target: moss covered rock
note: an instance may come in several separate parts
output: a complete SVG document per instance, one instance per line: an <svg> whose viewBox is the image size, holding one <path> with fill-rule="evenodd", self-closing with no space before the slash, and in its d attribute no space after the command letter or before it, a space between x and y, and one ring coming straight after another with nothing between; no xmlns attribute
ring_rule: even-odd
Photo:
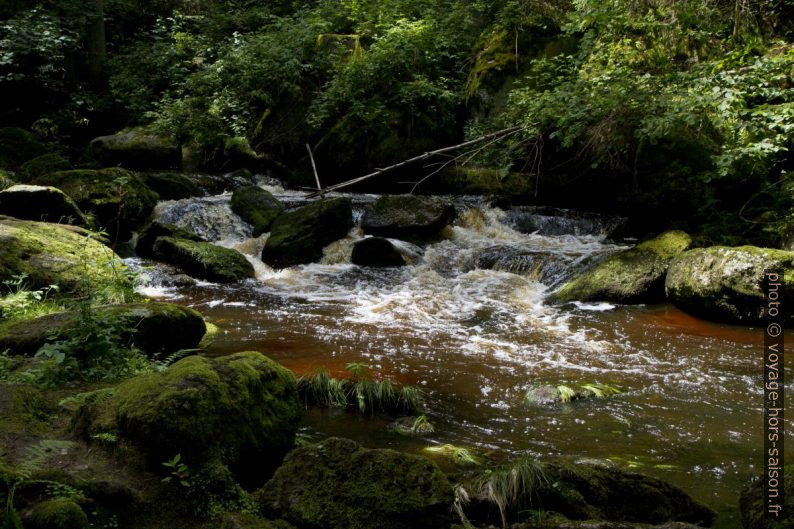
<svg viewBox="0 0 794 529"><path fill-rule="evenodd" d="M343 198L321 200L281 215L272 223L270 235L262 252L262 260L274 268L281 268L318 261L323 256L323 248L329 244L346 236L353 225L351 200Z"/></svg>
<svg viewBox="0 0 794 529"><path fill-rule="evenodd" d="M412 241L424 241L434 237L455 219L456 213L453 205L435 198L406 195L384 195L377 200L365 213L362 220L362 228L365 233L385 237L397 238Z"/></svg>
<svg viewBox="0 0 794 529"><path fill-rule="evenodd" d="M530 194L534 189L534 178L530 175L522 173L510 172L506 174L499 170L481 167L456 166L448 169L432 179L422 189L431 189L435 192L457 194L492 195L514 197Z"/></svg>
<svg viewBox="0 0 794 529"><path fill-rule="evenodd" d="M284 210L284 205L269 192L257 186L246 186L235 190L231 199L231 210L253 226L253 236L256 237L269 231L273 222Z"/></svg>
<svg viewBox="0 0 794 529"><path fill-rule="evenodd" d="M397 267L406 265L405 259L388 239L377 237L368 237L355 243L352 252L351 262L360 266L379 267Z"/></svg>
<svg viewBox="0 0 794 529"><path fill-rule="evenodd" d="M92 309L92 315L108 327L118 330L118 341L122 344L133 344L149 355L174 352L183 349L192 349L197 347L206 332L206 327L201 314L194 310L183 306L167 303L138 303L102 306ZM71 311L48 315L15 323L9 326L0 326L0 350L8 349L12 355L33 355L44 343L61 341L70 337L80 323L80 312Z"/></svg>
<svg viewBox="0 0 794 529"><path fill-rule="evenodd" d="M283 518L300 527L322 527L328 529L434 529L449 527L451 518L450 513L453 497L452 487L442 472L430 461L421 457L389 450L370 450L348 439L332 438L318 444L301 447L291 452L273 477L257 495L263 514Z"/></svg>
<svg viewBox="0 0 794 529"><path fill-rule="evenodd" d="M158 237L154 243L153 252L155 257L169 263L177 266L190 276L215 282L224 283L229 283L256 276L253 265L238 251L207 243L172 237Z"/></svg>
<svg viewBox="0 0 794 529"><path fill-rule="evenodd" d="M674 257L680 254L690 247L692 240L686 233L679 231L668 231L654 238L641 243L633 248L613 255L564 285L551 298L558 301L610 301L620 303L650 303L664 301L664 283L669 264Z"/></svg>
<svg viewBox="0 0 794 529"><path fill-rule="evenodd" d="M42 502L36 505L25 519L25 527L32 529L86 529L88 526L88 520L87 516L80 506L72 500L64 499L56 499Z"/></svg>
<svg viewBox="0 0 794 529"><path fill-rule="evenodd" d="M0 168L9 169L15 169L25 162L32 159L45 154L48 150L40 138L35 134L20 128L14 127L0 127Z"/></svg>
<svg viewBox="0 0 794 529"><path fill-rule="evenodd" d="M156 173L138 173L138 175L145 184L151 189L156 192L161 200L177 200L206 195L202 189L193 178L181 173L167 172L158 172Z"/></svg>
<svg viewBox="0 0 794 529"><path fill-rule="evenodd" d="M794 252L748 246L738 247L714 247L694 249L683 253L672 261L665 282L667 297L680 308L709 319L732 322L757 323L763 318L765 303L763 284L765 268L783 270L788 290L794 280ZM789 312L787 316L789 324L794 320L794 313Z"/></svg>
<svg viewBox="0 0 794 529"><path fill-rule="evenodd" d="M739 503L743 529L794 529L794 464L784 467L784 476L782 496L783 502L772 500L772 504L781 504L780 518L776 520L767 516L767 506L770 505L769 498L765 498L765 482L761 479L754 480L741 494Z"/></svg>
<svg viewBox="0 0 794 529"><path fill-rule="evenodd" d="M0 169L0 191L9 188L17 183L4 169Z"/></svg>
<svg viewBox="0 0 794 529"><path fill-rule="evenodd" d="M30 287L36 289L56 284L64 291L84 295L100 292L114 286L120 289L132 288L123 272L123 266L118 257L113 251L81 229L59 225L0 217L0 280L8 279L18 275L27 275Z"/></svg>
<svg viewBox="0 0 794 529"><path fill-rule="evenodd" d="M268 520L248 514L236 513L227 513L221 517L219 529L295 529L295 527L287 522L282 520Z"/></svg>
<svg viewBox="0 0 794 529"><path fill-rule="evenodd" d="M171 224L162 223L157 221L153 221L144 227L139 233L136 243L135 250L138 255L142 257L155 258L154 245L156 241L159 237L170 237L198 242L205 242L200 236Z"/></svg>
<svg viewBox="0 0 794 529"><path fill-rule="evenodd" d="M257 352L244 352L212 359L198 356L185 357L162 372L145 374L125 381L116 388L113 397L103 402L86 406L79 411L75 425L86 433L114 432L131 441L146 456L153 467L161 469L161 463L179 453L189 466L217 459L228 465L236 475L264 478L276 467L293 444L301 412L295 377L290 371Z"/></svg>
<svg viewBox="0 0 794 529"><path fill-rule="evenodd" d="M181 164L181 151L175 141L161 136L144 128L129 128L112 135L98 137L90 142L90 152L100 164L108 166L118 165L133 168L179 168Z"/></svg>
<svg viewBox="0 0 794 529"><path fill-rule="evenodd" d="M98 170L71 170L47 174L34 180L33 184L53 186L62 190L74 200L83 212L92 213L100 225L109 232L112 238L119 240L125 240L129 238L133 229L143 223L156 205L157 195L146 186L135 174L122 169L111 168Z"/></svg>
<svg viewBox="0 0 794 529"><path fill-rule="evenodd" d="M22 219L46 221L57 223L71 224L83 226L87 225L87 220L73 200L59 189L47 186L15 185L0 192L0 214Z"/></svg>
<svg viewBox="0 0 794 529"><path fill-rule="evenodd" d="M17 180L21 182L30 182L39 177L49 173L67 170L72 167L69 161L58 154L52 153L48 153L28 161L21 165L16 174Z"/></svg>

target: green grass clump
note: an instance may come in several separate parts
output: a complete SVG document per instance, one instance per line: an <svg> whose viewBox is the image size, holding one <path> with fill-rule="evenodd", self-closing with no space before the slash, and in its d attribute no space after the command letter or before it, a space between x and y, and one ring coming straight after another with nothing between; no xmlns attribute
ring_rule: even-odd
<svg viewBox="0 0 794 529"><path fill-rule="evenodd" d="M450 444L445 444L437 446L429 446L422 449L426 452L441 455L451 460L456 464L462 466L470 466L481 465L482 461L472 453L469 449Z"/></svg>
<svg viewBox="0 0 794 529"><path fill-rule="evenodd" d="M574 387L566 385L559 385L555 387L549 386L536 386L529 389L525 395L524 400L529 404L534 404L552 401L567 403L572 401L593 398L605 398L622 393L618 387L612 385L595 383L590 383Z"/></svg>

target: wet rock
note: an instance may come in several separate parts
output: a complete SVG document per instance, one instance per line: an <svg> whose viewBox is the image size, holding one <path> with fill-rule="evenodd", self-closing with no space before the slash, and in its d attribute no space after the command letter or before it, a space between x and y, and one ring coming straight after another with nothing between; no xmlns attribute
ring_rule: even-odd
<svg viewBox="0 0 794 529"><path fill-rule="evenodd" d="M158 194L160 200L178 200L187 198L204 196L204 191L192 178L180 173L166 173L158 172L156 173L139 173L140 179L151 189Z"/></svg>
<svg viewBox="0 0 794 529"><path fill-rule="evenodd" d="M654 238L641 243L633 248L613 255L562 286L550 299L558 301L608 301L620 303L651 303L663 301L665 278L669 265L673 258L685 251L692 243L691 239L686 233L679 231L668 231Z"/></svg>
<svg viewBox="0 0 794 529"><path fill-rule="evenodd" d="M377 199L365 213L362 219L362 228L367 234L413 241L425 241L438 235L440 231L455 219L456 213L453 205L434 198L409 195L386 195Z"/></svg>
<svg viewBox="0 0 794 529"><path fill-rule="evenodd" d="M102 306L92 309L92 316L108 327L118 329L118 343L135 345L148 355L173 352L183 349L192 349L197 347L207 330L201 314L190 308L168 303L140 303ZM70 311L42 316L37 318L22 321L0 329L0 350L8 349L11 355L34 355L39 348L47 343L56 342L66 339L75 333L82 315L76 311Z"/></svg>
<svg viewBox="0 0 794 529"><path fill-rule="evenodd" d="M284 205L269 192L257 186L246 186L235 190L231 199L231 210L253 226L253 236L256 237L269 231L274 221L284 210Z"/></svg>
<svg viewBox="0 0 794 529"><path fill-rule="evenodd" d="M790 282L794 276L794 252L749 246L737 247L714 247L694 249L682 254L672 261L665 282L666 294L671 301L681 308L705 318L721 321L748 323L759 323L764 313L765 299L763 284L765 269L778 269L784 271ZM788 311L787 322L794 322L794 312Z"/></svg>
<svg viewBox="0 0 794 529"><path fill-rule="evenodd" d="M46 154L48 149L37 135L23 129L15 127L0 127L0 168L13 170L19 167L21 164L39 156Z"/></svg>
<svg viewBox="0 0 794 529"><path fill-rule="evenodd" d="M351 262L356 265L374 267L395 267L404 266L406 263L402 255L388 239L377 237L368 237L355 243L352 252Z"/></svg>
<svg viewBox="0 0 794 529"><path fill-rule="evenodd" d="M155 209L153 216L155 220L163 224L171 224L197 235L207 241L218 241L231 240L240 241L250 238L252 233L250 226L244 222L232 211L227 197L209 197L205 198L195 198L169 202L161 202Z"/></svg>
<svg viewBox="0 0 794 529"><path fill-rule="evenodd" d="M42 502L38 504L34 507L29 515L25 517L25 527L32 529L85 529L89 526L87 516L80 506L72 500L66 499L56 499Z"/></svg>
<svg viewBox="0 0 794 529"><path fill-rule="evenodd" d="M508 246L495 246L476 251L476 268L504 271L525 276L548 285L555 285L565 280L596 256L588 257L581 255L543 250L530 250Z"/></svg>
<svg viewBox="0 0 794 529"><path fill-rule="evenodd" d="M281 268L318 261L323 256L323 248L329 244L346 236L353 225L351 200L342 198L320 200L281 215L274 222L262 254L262 260L274 268Z"/></svg>
<svg viewBox="0 0 794 529"><path fill-rule="evenodd" d="M72 170L47 174L34 180L33 184L51 186L59 188L73 199L84 213L92 213L100 225L110 234L112 239L122 241L130 238L132 230L143 223L152 211L157 201L157 195L146 186L135 174L122 169L111 168L98 170Z"/></svg>
<svg viewBox="0 0 794 529"><path fill-rule="evenodd" d="M248 260L238 251L204 242L199 242L171 237L158 237L155 242L153 249L155 257L168 263L176 265L189 275L193 277L220 283L229 283L256 276L254 269Z"/></svg>
<svg viewBox="0 0 794 529"><path fill-rule="evenodd" d="M244 352L217 358L191 356L178 361L163 372L149 373L126 380L117 386L112 397L103 401L85 405L78 411L73 424L77 431L88 436L102 432L112 432L128 440L144 454L153 468L162 469L162 463L180 453L187 465L193 466L210 461L218 461L228 466L237 478L265 478L279 465L287 451L292 447L301 412L294 374L258 352Z"/></svg>
<svg viewBox="0 0 794 529"><path fill-rule="evenodd" d="M54 172L67 170L71 168L70 162L58 154L52 153L48 153L28 161L23 164L16 173L17 179L21 182L29 182L41 176Z"/></svg>
<svg viewBox="0 0 794 529"><path fill-rule="evenodd" d="M536 233L547 236L573 235L580 236L597 236L612 239L624 229L627 222L626 218L615 216L607 216L595 213L582 212L546 207L524 206L507 209L505 216L505 223L517 231L524 233Z"/></svg>
<svg viewBox="0 0 794 529"><path fill-rule="evenodd" d="M0 216L0 277L9 278L20 275L26 275L30 289L44 288L50 285L58 285L62 292L70 292L80 295L87 295L94 292L100 292L109 287L131 288L127 279L117 273L122 266L116 254L99 241L89 236L85 230L75 227L14 219Z"/></svg>
<svg viewBox="0 0 794 529"><path fill-rule="evenodd" d="M15 185L0 192L0 214L27 220L49 221L56 223L72 224L83 226L87 225L87 220L72 199L60 190L53 187L25 185Z"/></svg>
<svg viewBox="0 0 794 529"><path fill-rule="evenodd" d="M432 423L429 422L425 416L420 416L418 417L400 417L393 422L387 425L387 429L403 435L416 436L427 435L432 433L436 430Z"/></svg>
<svg viewBox="0 0 794 529"><path fill-rule="evenodd" d="M111 135L98 137L91 141L89 148L91 153L100 164L108 166L118 165L131 168L179 168L181 164L181 151L174 141L142 128L130 128Z"/></svg>
<svg viewBox="0 0 794 529"><path fill-rule="evenodd" d="M450 507L453 501L452 487L442 472L430 461L421 457L384 449L372 450L346 439L330 438L318 444L301 447L290 452L271 480L256 495L263 514L283 518L300 527L321 527L329 529L435 529L450 526Z"/></svg>
<svg viewBox="0 0 794 529"><path fill-rule="evenodd" d="M771 500L765 496L765 481L761 479L756 479L741 493L739 503L743 529L789 529L794 527L794 464L784 467L784 478L782 486L783 502ZM780 517L777 521L767 516L767 508L770 504L781 505Z"/></svg>
<svg viewBox="0 0 794 529"><path fill-rule="evenodd" d="M157 221L153 221L146 226L140 231L135 248L135 252L142 257L155 258L154 246L156 241L159 237L170 237L188 240L198 242L204 242L202 238L195 234L171 224L165 224Z"/></svg>

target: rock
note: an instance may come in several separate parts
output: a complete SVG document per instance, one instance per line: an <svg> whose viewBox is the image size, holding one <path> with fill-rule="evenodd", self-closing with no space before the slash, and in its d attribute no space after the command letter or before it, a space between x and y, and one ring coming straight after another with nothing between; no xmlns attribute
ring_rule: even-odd
<svg viewBox="0 0 794 529"><path fill-rule="evenodd" d="M550 236L569 235L584 236L588 235L610 239L615 239L626 227L628 219L623 217L549 207L527 206L510 207L505 213L504 222L513 229L522 233L534 233Z"/></svg>
<svg viewBox="0 0 794 529"><path fill-rule="evenodd" d="M415 436L419 436L431 434L436 430L433 424L429 422L425 416L413 417L401 417L386 426L387 430L393 431L402 435Z"/></svg>
<svg viewBox="0 0 794 529"><path fill-rule="evenodd" d="M90 295L112 287L119 289L132 288L128 278L121 272L124 267L115 253L83 230L75 227L14 219L0 216L0 278L6 279L25 274L31 289L45 288L50 285L58 285L62 292L70 292L79 295Z"/></svg>
<svg viewBox="0 0 794 529"><path fill-rule="evenodd" d="M395 267L404 266L406 262L401 254L388 239L377 237L368 237L355 243L353 247L351 260L353 264L372 267Z"/></svg>
<svg viewBox="0 0 794 529"><path fill-rule="evenodd" d="M242 241L250 238L252 234L251 227L232 211L228 197L205 197L162 202L157 205L153 214L154 219L164 224L171 224L197 235L206 241Z"/></svg>
<svg viewBox="0 0 794 529"><path fill-rule="evenodd" d="M138 256L150 258L155 258L154 246L156 241L159 237L170 237L189 240L196 242L205 242L201 237L188 231L173 225L162 223L157 221L153 221L144 227L140 232L136 242L135 250Z"/></svg>
<svg viewBox="0 0 794 529"><path fill-rule="evenodd" d="M73 501L68 499L56 499L42 502L36 505L30 514L25 520L25 527L31 529L84 529L88 527L88 520L87 516L80 506Z"/></svg>
<svg viewBox="0 0 794 529"><path fill-rule="evenodd" d="M551 298L557 301L608 301L627 304L660 302L664 300L664 282L668 267L673 258L688 249L692 242L690 237L682 231L668 231L655 238L645 241L630 249L613 255L562 286Z"/></svg>
<svg viewBox="0 0 794 529"><path fill-rule="evenodd" d="M91 315L104 322L108 326L119 330L118 341L123 344L133 344L150 356L161 353L169 353L184 349L193 349L197 347L206 332L206 327L201 314L194 310L183 306L167 303L139 303L135 304L106 305L94 308ZM61 341L68 338L79 324L81 316L78 310L52 314L28 320L24 320L0 329L0 350L8 349L12 355L33 355L44 343Z"/></svg>
<svg viewBox="0 0 794 529"><path fill-rule="evenodd" d="M295 377L292 372L257 352L244 352L217 358L190 356L177 362L162 372L147 373L121 382L110 399L86 405L78 411L73 424L78 431L87 435L103 432L113 432L132 442L146 457L152 468L162 469L162 463L180 453L183 461L190 467L217 459L228 466L238 478L261 479L269 476L292 446L302 411L298 396Z"/></svg>
<svg viewBox="0 0 794 529"><path fill-rule="evenodd" d="M246 186L235 190L231 199L231 210L253 226L253 236L256 237L269 231L273 222L284 210L284 205L269 192L257 186Z"/></svg>
<svg viewBox="0 0 794 529"><path fill-rule="evenodd" d="M270 235L265 245L262 256L264 262L277 269L318 261L323 256L323 248L329 244L346 236L353 225L351 200L343 198L320 200L281 215L272 223Z"/></svg>
<svg viewBox="0 0 794 529"><path fill-rule="evenodd" d="M743 529L789 529L794 528L794 465L789 465L784 468L784 475L782 495L783 503L774 499L765 498L765 482L761 479L756 479L741 493L739 503ZM780 518L776 521L767 517L767 506L771 504L781 504Z"/></svg>
<svg viewBox="0 0 794 529"><path fill-rule="evenodd" d="M221 283L230 283L255 277L255 272L252 264L239 251L207 243L171 237L158 237L155 242L153 249L155 257L168 263L176 265L189 275L196 278Z"/></svg>
<svg viewBox="0 0 794 529"><path fill-rule="evenodd" d="M14 170L27 161L47 153L47 148L38 136L33 133L17 127L0 127L0 168Z"/></svg>
<svg viewBox="0 0 794 529"><path fill-rule="evenodd" d="M375 450L367 449L348 439L331 438L317 444L300 447L290 452L271 480L256 495L264 515L274 514L300 527L322 527L326 529L432 529L449 527L451 506L453 502L452 487L442 472L430 461L419 456L381 449Z"/></svg>
<svg viewBox="0 0 794 529"><path fill-rule="evenodd" d="M41 176L54 172L67 170L72 167L70 162L58 154L52 153L48 153L23 163L15 175L20 182L29 182Z"/></svg>
<svg viewBox="0 0 794 529"><path fill-rule="evenodd" d="M254 151L247 139L243 137L230 137L225 140L223 156L224 158L224 165L231 168L240 169L258 169L264 161L264 157Z"/></svg>
<svg viewBox="0 0 794 529"><path fill-rule="evenodd" d="M87 220L73 200L59 189L53 187L25 185L15 185L0 192L0 214L27 220L49 221L55 223L73 224L83 226L87 225Z"/></svg>
<svg viewBox="0 0 794 529"><path fill-rule="evenodd" d="M181 151L173 140L165 138L143 128L132 128L123 130L112 135L98 137L91 141L89 148L91 153L100 164L107 166L113 166L118 165L133 168L179 168L181 164Z"/></svg>
<svg viewBox="0 0 794 529"><path fill-rule="evenodd" d="M671 262L665 283L666 294L671 301L681 308L706 318L722 321L745 323L759 323L764 313L765 298L762 286L764 269L779 269L784 271L789 283L794 277L794 252L748 246L738 247L714 247L694 249L683 253ZM788 311L787 322L794 322L794 312Z"/></svg>
<svg viewBox="0 0 794 529"><path fill-rule="evenodd" d="M536 180L526 173L510 172L506 174L499 170L482 167L473 167L461 165L453 165L442 172L422 186L422 190L432 189L434 192L447 194L516 196L528 196L533 192Z"/></svg>
<svg viewBox="0 0 794 529"><path fill-rule="evenodd" d="M98 170L75 170L52 173L35 179L33 184L53 186L62 190L74 200L82 211L93 214L100 225L109 232L113 240L125 240L129 238L133 229L143 223L156 205L157 197L136 175L123 169L111 168Z"/></svg>
<svg viewBox="0 0 794 529"><path fill-rule="evenodd" d="M249 514L235 513L227 513L221 517L220 524L220 529L295 529L294 526L283 520L266 520Z"/></svg>
<svg viewBox="0 0 794 529"><path fill-rule="evenodd" d="M0 191L8 188L17 184L9 175L4 169L0 169Z"/></svg>
<svg viewBox="0 0 794 529"><path fill-rule="evenodd" d="M425 241L438 235L440 231L455 219L456 213L453 205L433 198L410 195L385 195L378 198L365 213L362 220L362 228L365 233L380 236L408 240L413 242Z"/></svg>
<svg viewBox="0 0 794 529"><path fill-rule="evenodd" d="M192 178L180 173L138 173L142 181L151 189L158 194L160 200L178 200L187 198L204 196L205 194L201 187Z"/></svg>

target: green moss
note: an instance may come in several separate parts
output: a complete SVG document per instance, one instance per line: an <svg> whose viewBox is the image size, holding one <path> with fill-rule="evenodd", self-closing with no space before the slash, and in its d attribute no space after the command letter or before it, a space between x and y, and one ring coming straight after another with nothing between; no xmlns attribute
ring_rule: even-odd
<svg viewBox="0 0 794 529"><path fill-rule="evenodd" d="M33 529L84 529L88 527L88 519L84 511L73 501L66 499L57 499L43 502L36 505L29 516L26 521L26 527Z"/></svg>
<svg viewBox="0 0 794 529"><path fill-rule="evenodd" d="M26 130L14 127L0 127L0 168L9 169L15 169L25 162L42 155L47 152L47 148L38 136Z"/></svg>
<svg viewBox="0 0 794 529"><path fill-rule="evenodd" d="M476 94L485 78L494 72L499 72L512 67L514 70L516 58L514 41L505 29L498 28L489 34L485 35L478 44L479 50L476 54L465 86L466 100L470 99Z"/></svg>
<svg viewBox="0 0 794 529"><path fill-rule="evenodd" d="M194 179L186 175L179 173L138 173L138 175L147 186L158 194L161 200L176 200L188 198L196 196L203 196L204 193Z"/></svg>
<svg viewBox="0 0 794 529"><path fill-rule="evenodd" d="M204 242L202 238L192 233L177 226L154 221L148 224L140 230L135 249L138 256L155 258L154 246L158 238L163 237L169 237L188 240L198 242Z"/></svg>
<svg viewBox="0 0 794 529"><path fill-rule="evenodd" d="M54 407L44 396L41 392L32 386L15 384L1 384L0 389L0 437L20 435L29 435L33 433L41 433L46 430L48 421L54 412Z"/></svg>
<svg viewBox="0 0 794 529"><path fill-rule="evenodd" d="M181 152L173 139L161 136L155 132L143 127L138 127L123 130L115 134L96 138L90 142L90 152L100 164L108 166L119 165L136 168L179 168L181 161Z"/></svg>
<svg viewBox="0 0 794 529"><path fill-rule="evenodd" d="M55 223L70 224L84 226L88 225L88 220L70 197L57 188L46 186L16 185L0 192L0 214L2 214L21 219L49 221Z"/></svg>
<svg viewBox="0 0 794 529"><path fill-rule="evenodd" d="M434 181L429 182L427 186L436 190L459 194L493 195L506 196L520 196L530 194L534 188L533 178L528 174L512 172L505 174L500 171L483 167L457 166L441 173Z"/></svg>
<svg viewBox="0 0 794 529"><path fill-rule="evenodd" d="M48 153L28 161L21 165L16 175L18 181L23 182L30 182L39 177L54 172L66 170L71 168L70 162L58 154L52 153Z"/></svg>
<svg viewBox="0 0 794 529"><path fill-rule="evenodd" d="M153 250L156 256L183 269L186 273L194 277L222 283L229 283L256 276L254 269L248 260L238 251L203 242L199 242L171 237L159 237L155 242Z"/></svg>
<svg viewBox="0 0 794 529"><path fill-rule="evenodd" d="M456 213L455 207L450 203L440 199L410 195L384 195L377 199L365 213L363 217L361 226L365 233L371 234L383 237L392 237L417 242L422 242L437 236L448 225L455 219Z"/></svg>
<svg viewBox="0 0 794 529"><path fill-rule="evenodd" d="M8 172L0 168L0 191L8 188L18 183L14 181L8 173Z"/></svg>
<svg viewBox="0 0 794 529"><path fill-rule="evenodd" d="M246 186L235 190L231 199L231 205L232 211L238 215L245 221L253 226L253 235L257 237L262 234L268 232L273 222L284 210L284 205L269 192L257 186Z"/></svg>

